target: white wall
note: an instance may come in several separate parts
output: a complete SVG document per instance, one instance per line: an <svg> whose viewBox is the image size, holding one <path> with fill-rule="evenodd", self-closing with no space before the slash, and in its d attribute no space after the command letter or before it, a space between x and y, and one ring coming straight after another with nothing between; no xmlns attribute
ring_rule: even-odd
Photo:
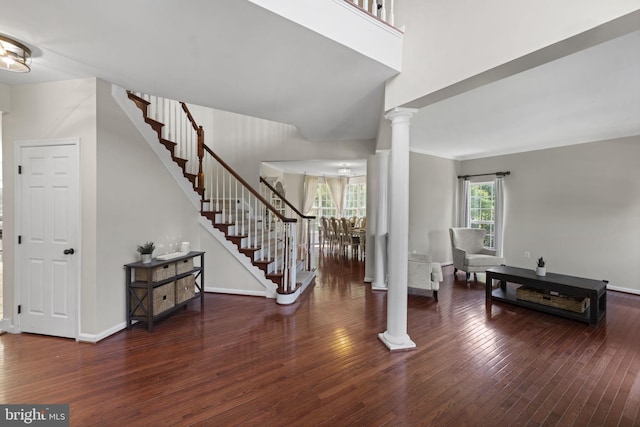
<svg viewBox="0 0 640 427"><path fill-rule="evenodd" d="M236 259L231 256L228 250L205 229L202 225L199 229L200 237L200 249L206 252L205 259L205 289L210 292L229 293L259 296L270 296L264 286L258 282L254 276Z"/></svg>
<svg viewBox="0 0 640 427"><path fill-rule="evenodd" d="M303 208L304 192L304 175L298 174L284 173L283 180L283 184L285 188L287 200L292 204L301 212Z"/></svg>
<svg viewBox="0 0 640 427"><path fill-rule="evenodd" d="M11 93L10 86L2 84L0 84L0 112L4 112L6 113L10 112L11 106Z"/></svg>
<svg viewBox="0 0 640 427"><path fill-rule="evenodd" d="M14 146L16 141L64 138L80 138L80 152L82 165L80 173L82 240L81 290L82 304L95 308L95 301L97 297L95 261L96 257L96 181L95 177L96 137L96 79L83 79L48 83L11 86L11 112L3 116L3 166L4 198L3 239L5 243L3 250L4 272L3 290L4 304L4 317L14 321L14 275L15 251L14 245L7 242L16 242L15 218L14 205L15 197L14 192L15 183ZM90 310L83 310L80 320L82 327L90 330L96 327L95 317Z"/></svg>
<svg viewBox="0 0 640 427"><path fill-rule="evenodd" d="M318 159L337 160L362 159L373 152L374 140L311 142L303 138L295 126L198 106L188 105L197 123L205 129L205 143L244 178L251 185L258 189L261 161L308 160Z"/></svg>
<svg viewBox="0 0 640 427"><path fill-rule="evenodd" d="M95 326L91 329L83 324L83 331L88 334L99 334L125 321L125 279L123 265L138 260L137 245L152 240L156 245L155 255L176 251L180 242L189 241L193 249L200 249L199 213L113 98L110 83L99 80L97 102L97 178L96 210L97 220L97 257L91 270L95 271L96 295L94 301L86 301L88 311L96 317Z"/></svg>
<svg viewBox="0 0 640 427"><path fill-rule="evenodd" d="M452 258L450 241L448 229L456 225L456 210L457 178L460 162L428 155L410 152L409 216L409 251L418 253L431 255L433 261L442 262L451 262Z"/></svg>
<svg viewBox="0 0 640 427"><path fill-rule="evenodd" d="M547 271L610 281L609 288L622 288L640 293L640 276L634 272L640 261L640 136L627 138L461 162L461 174L471 174L510 170L512 174L505 178L506 205L504 252L507 264L527 268L534 268L536 259L542 255L547 262ZM530 252L530 258L524 258L524 251Z"/></svg>
<svg viewBox="0 0 640 427"><path fill-rule="evenodd" d="M396 0L396 25L405 26L402 73L388 81L386 91L385 110L402 105L514 60L624 15L640 9L640 0L567 0L560 2L549 0L530 1L526 0L451 1L423 0ZM585 46L566 46L565 55ZM500 72L508 75L518 71L505 69ZM493 78L500 78L505 76L496 74ZM529 68L540 64L532 63Z"/></svg>

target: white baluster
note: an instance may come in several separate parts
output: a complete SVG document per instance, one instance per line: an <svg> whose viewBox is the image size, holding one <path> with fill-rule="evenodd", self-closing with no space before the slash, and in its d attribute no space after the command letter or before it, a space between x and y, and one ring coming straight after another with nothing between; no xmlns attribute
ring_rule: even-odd
<svg viewBox="0 0 640 427"><path fill-rule="evenodd" d="M190 159L190 150L192 142L192 125L190 121L188 121L188 126L187 139L185 142L184 152L182 157L186 159Z"/></svg>
<svg viewBox="0 0 640 427"><path fill-rule="evenodd" d="M149 110L149 117L153 119L155 119L156 116L155 116L157 108L155 96L151 95L150 96L149 103L150 101Z"/></svg>
<svg viewBox="0 0 640 427"><path fill-rule="evenodd" d="M291 229L292 227L291 238L292 242L291 263L290 289L293 291L295 288L296 284L297 264L296 266L297 258L297 246L298 242L297 233L297 224L293 223ZM304 269L304 263L303 266Z"/></svg>
<svg viewBox="0 0 640 427"><path fill-rule="evenodd" d="M253 247L256 248L257 246L257 239L258 227L257 229L258 221L258 212L257 197L254 196L254 207L253 211L254 219L254 242Z"/></svg>
<svg viewBox="0 0 640 427"><path fill-rule="evenodd" d="M232 193L231 178L231 174L229 173L228 185L229 185L228 191L229 197L229 205L230 205L232 197ZM229 206L228 213L228 223L232 223L232 211L231 206Z"/></svg>
<svg viewBox="0 0 640 427"><path fill-rule="evenodd" d="M188 128L188 118L183 113L181 123L181 130L180 137L179 139L177 148L176 153L177 156L182 157L184 156L184 147L187 136Z"/></svg>
<svg viewBox="0 0 640 427"><path fill-rule="evenodd" d="M180 145L180 141L182 137L183 122L184 120L183 114L179 111L178 110L176 117L176 121L175 140L173 141L177 144L174 149L174 154L178 150L179 150ZM181 105L179 104L178 104L180 109Z"/></svg>
<svg viewBox="0 0 640 427"><path fill-rule="evenodd" d="M283 259L282 266L283 276L282 280L284 292L287 293L289 289L289 272L287 267L288 265L288 245L287 232L286 227L287 229L287 224L283 222L282 224L283 228L282 230L283 246Z"/></svg>
<svg viewBox="0 0 640 427"><path fill-rule="evenodd" d="M238 181L239 180L235 179L235 191L234 195L235 207L235 225L236 223L235 232L236 236L240 235L239 213L238 192Z"/></svg>
<svg viewBox="0 0 640 427"><path fill-rule="evenodd" d="M283 268L285 275L284 279L285 287L284 285L285 292L290 292L291 288L290 280L291 274L290 268L291 264L290 253L291 249L290 230L290 223L283 223L283 240L284 244L283 253Z"/></svg>
<svg viewBox="0 0 640 427"><path fill-rule="evenodd" d="M264 261L265 258L265 252L264 239L266 227L265 224L264 209L262 205L262 203L260 203L258 207L259 210L258 213L260 216L262 221L261 234L261 256Z"/></svg>
<svg viewBox="0 0 640 427"><path fill-rule="evenodd" d="M386 4L387 0L381 0L381 4L382 6L380 10L379 18L384 21L386 22L387 18L387 11Z"/></svg>
<svg viewBox="0 0 640 427"><path fill-rule="evenodd" d="M210 167L209 174L209 202L210 210L214 210L213 207L213 203L214 193L213 194L214 185L213 187L214 171L215 165L212 157L210 156L206 156L209 160Z"/></svg>
<svg viewBox="0 0 640 427"><path fill-rule="evenodd" d="M216 162L216 211L220 211L220 179L219 175L220 169L219 165Z"/></svg>
<svg viewBox="0 0 640 427"><path fill-rule="evenodd" d="M274 250L274 269L276 273L278 270L278 248L279 250L278 243L278 230L279 218L276 217L275 228ZM270 242L271 244L272 240L270 237ZM272 215L271 211L270 212Z"/></svg>
<svg viewBox="0 0 640 427"><path fill-rule="evenodd" d="M391 25L394 26L395 17L394 12L394 0L389 0L389 18L387 22Z"/></svg>
<svg viewBox="0 0 640 427"><path fill-rule="evenodd" d="M226 221L226 215L224 199L225 199L225 174L223 169L221 173L222 177L222 181L221 185L222 189L222 205L221 214L222 222L225 223Z"/></svg>
<svg viewBox="0 0 640 427"><path fill-rule="evenodd" d="M165 99L161 97L159 97L159 115L157 121L164 124L166 122L164 118L165 108ZM166 132L165 126L164 125L161 129L160 137L164 137L164 133Z"/></svg>
<svg viewBox="0 0 640 427"><path fill-rule="evenodd" d="M168 129L167 128L167 100L166 98L162 98L162 114L160 122L166 125L162 127L162 134L161 136L166 139L168 139L167 136Z"/></svg>
<svg viewBox="0 0 640 427"><path fill-rule="evenodd" d="M271 223L271 211L267 209L266 212L266 217L268 225L267 244L267 259L271 261L271 243L272 239L271 232L272 234ZM266 210L266 205L265 208Z"/></svg>
<svg viewBox="0 0 640 427"><path fill-rule="evenodd" d="M178 116L179 118L178 104L175 100L172 103L173 108L172 109L172 125L171 134L174 141L176 138L176 133L178 125Z"/></svg>
<svg viewBox="0 0 640 427"><path fill-rule="evenodd" d="M241 207L242 227L242 235L248 235L244 232L246 232L245 225L245 218L244 199L245 196L244 191L245 186L241 186L241 202L242 206ZM248 240L250 243L250 233L249 236Z"/></svg>

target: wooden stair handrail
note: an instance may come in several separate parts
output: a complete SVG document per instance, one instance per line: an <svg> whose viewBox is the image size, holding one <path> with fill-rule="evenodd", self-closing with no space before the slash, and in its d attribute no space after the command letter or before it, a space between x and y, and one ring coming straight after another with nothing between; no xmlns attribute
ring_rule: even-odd
<svg viewBox="0 0 640 427"><path fill-rule="evenodd" d="M206 151L212 156L232 175L252 194L259 200L273 213L283 222L288 223L297 222L297 218L288 218L283 215L274 207L257 191L251 186L232 168L223 160L216 154L205 144L203 149Z"/></svg>
<svg viewBox="0 0 640 427"><path fill-rule="evenodd" d="M284 197L268 182L262 177L260 177L260 182L264 184L274 193L288 206L299 216L303 219L314 219L317 217L315 216L310 216L302 214L297 208Z"/></svg>
<svg viewBox="0 0 640 427"><path fill-rule="evenodd" d="M200 127L196 124L195 120L190 112L190 111L187 106L184 102L180 101L182 108L193 127L193 129L197 132L199 128Z"/></svg>
<svg viewBox="0 0 640 427"><path fill-rule="evenodd" d="M232 168L211 150L204 142L204 131L202 126L198 126L189 110L187 105L183 102L180 102L183 110L187 116L194 129L198 134L198 157L200 158L199 173L199 181L202 182L200 176L203 176L202 171L202 160L204 156L204 151L207 151L211 155L232 175L252 194L259 200L273 213L283 222L297 222L297 219L293 218L287 218L283 215L265 199L251 186Z"/></svg>

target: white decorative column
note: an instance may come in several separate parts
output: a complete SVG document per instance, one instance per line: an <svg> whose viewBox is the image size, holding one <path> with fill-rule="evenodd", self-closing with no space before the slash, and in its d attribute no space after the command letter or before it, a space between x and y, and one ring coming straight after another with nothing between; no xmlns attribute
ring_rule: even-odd
<svg viewBox="0 0 640 427"><path fill-rule="evenodd" d="M391 351L413 349L416 345L407 334L408 264L409 184L409 170L410 118L418 110L402 108L394 108L386 114L385 118L391 120L392 131L390 165L389 198L389 239L387 260L389 273L387 304L387 330L378 336Z"/></svg>
<svg viewBox="0 0 640 427"><path fill-rule="evenodd" d="M372 290L387 290L386 276L387 274L387 263L388 207L388 179L389 151L386 150L376 151L376 168L377 190L377 206L375 220L375 262L374 279L372 283Z"/></svg>
<svg viewBox="0 0 640 427"><path fill-rule="evenodd" d="M364 282L371 283L374 281L375 271L375 240L377 201L377 185L376 156L370 154L367 158L367 164L366 187L367 192L366 197L366 214L367 222L365 244L364 250L366 255L364 259L365 263L365 273Z"/></svg>

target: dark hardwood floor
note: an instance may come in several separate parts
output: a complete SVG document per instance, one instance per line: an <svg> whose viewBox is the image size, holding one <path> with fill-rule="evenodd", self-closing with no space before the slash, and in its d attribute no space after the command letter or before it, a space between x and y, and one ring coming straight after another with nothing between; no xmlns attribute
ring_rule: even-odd
<svg viewBox="0 0 640 427"><path fill-rule="evenodd" d="M282 306L263 298L208 294L203 314L196 303L157 324L153 334L140 326L116 334L95 345L29 334L0 336L0 403L70 403L71 426L183 426L187 425L334 426L428 425L447 426L557 425L562 426L640 426L640 296L608 292L608 316L599 328L517 307L495 303L490 317L485 310L483 283L454 281L452 268L447 268L437 304L431 297L409 296L408 332L417 345L416 351L390 353L376 335L386 329L386 292L372 292L362 281L364 266L359 262L325 255L314 286L294 306Z"/></svg>

